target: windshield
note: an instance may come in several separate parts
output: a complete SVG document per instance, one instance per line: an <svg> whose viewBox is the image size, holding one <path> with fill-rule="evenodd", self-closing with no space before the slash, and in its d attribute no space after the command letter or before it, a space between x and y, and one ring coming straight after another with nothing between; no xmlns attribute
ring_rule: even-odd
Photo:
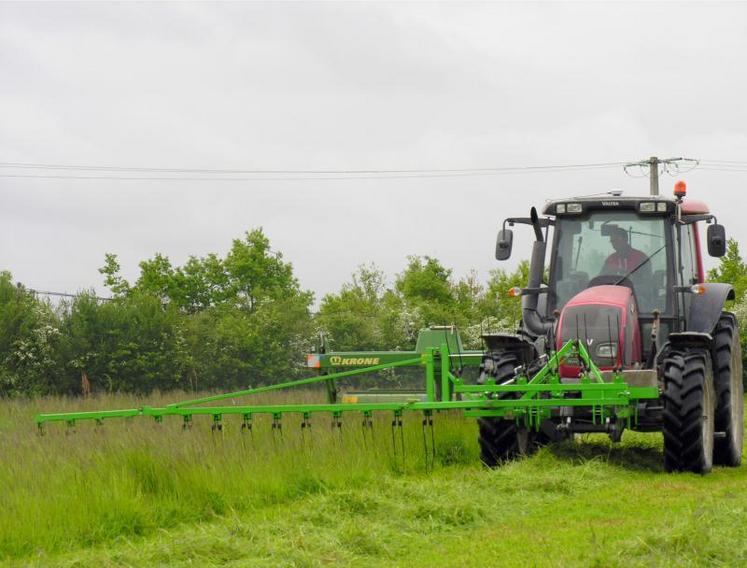
<svg viewBox="0 0 747 568"><path fill-rule="evenodd" d="M633 286L640 312L666 311L667 301L667 267L666 222L662 217L642 217L631 211L600 211L580 218L559 217L556 221L555 243L556 257L553 266L557 308L562 308L569 299L592 284L614 284L625 278Z"/></svg>

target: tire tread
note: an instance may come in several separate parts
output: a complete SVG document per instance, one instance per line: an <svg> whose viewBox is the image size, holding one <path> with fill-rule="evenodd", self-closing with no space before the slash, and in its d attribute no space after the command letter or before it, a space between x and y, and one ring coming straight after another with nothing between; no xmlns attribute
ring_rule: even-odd
<svg viewBox="0 0 747 568"><path fill-rule="evenodd" d="M712 459L706 453L702 426L705 414L708 410L703 407L706 382L709 378L710 356L706 350L694 348L686 350L671 352L664 361L664 376L665 390L662 396L664 403L663 423L664 445L664 463L667 471L689 471L697 473L705 473L711 469Z"/></svg>

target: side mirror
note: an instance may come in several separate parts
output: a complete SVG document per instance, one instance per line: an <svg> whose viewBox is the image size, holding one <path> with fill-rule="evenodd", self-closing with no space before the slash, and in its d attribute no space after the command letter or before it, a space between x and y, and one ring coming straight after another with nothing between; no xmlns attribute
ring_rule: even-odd
<svg viewBox="0 0 747 568"><path fill-rule="evenodd" d="M513 240L513 231L509 229L505 229L498 232L495 254L496 259L500 261L507 260L511 255Z"/></svg>
<svg viewBox="0 0 747 568"><path fill-rule="evenodd" d="M721 257L725 255L727 247L725 230L724 226L715 223L708 226L707 233L707 246L709 255L713 257Z"/></svg>

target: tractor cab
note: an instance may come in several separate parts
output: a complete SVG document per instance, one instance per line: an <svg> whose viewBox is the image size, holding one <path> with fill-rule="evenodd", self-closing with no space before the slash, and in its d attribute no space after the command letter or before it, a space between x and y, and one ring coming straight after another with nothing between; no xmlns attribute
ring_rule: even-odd
<svg viewBox="0 0 747 568"><path fill-rule="evenodd" d="M499 234L496 256L499 260L507 258L514 238L510 226L526 223L534 228L536 238L532 254L528 287L519 291L523 304L523 332L531 337L545 337L557 346L571 338L585 341L595 362L602 368L650 368L661 340L673 333L692 330L700 316L692 307L707 292L700 243L700 224L708 221L708 248L713 256L722 256L725 251L725 232L702 202L685 199L685 188L682 182L673 198L657 196L622 196L619 192L598 196L557 200L546 203L540 216L533 207L530 218L508 218Z"/></svg>
<svg viewBox="0 0 747 568"><path fill-rule="evenodd" d="M549 298L548 306L549 310L562 309L569 300L585 289L601 285L622 285L631 288L642 312L666 312L671 300L670 290L674 276L669 269L668 255L673 254L667 214L655 214L658 204L666 212L670 204L665 201L652 202L654 214L642 215L635 207L637 200L621 200L580 203L582 210L580 214L557 213L558 208L567 210L568 204L554 204L554 239L550 263L551 285L554 292ZM697 269L687 275L692 284L702 281L702 273L698 274Z"/></svg>

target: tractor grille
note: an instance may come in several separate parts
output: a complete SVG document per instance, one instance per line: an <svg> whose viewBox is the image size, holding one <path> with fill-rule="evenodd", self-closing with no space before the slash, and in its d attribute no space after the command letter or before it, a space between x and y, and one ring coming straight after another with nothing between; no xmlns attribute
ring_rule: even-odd
<svg viewBox="0 0 747 568"><path fill-rule="evenodd" d="M591 305L570 307L564 310L560 344L576 339L582 341L589 352L594 363L601 367L611 368L616 365L618 358L620 338L621 312L619 308L608 306ZM567 360L568 365L578 364L573 361Z"/></svg>

